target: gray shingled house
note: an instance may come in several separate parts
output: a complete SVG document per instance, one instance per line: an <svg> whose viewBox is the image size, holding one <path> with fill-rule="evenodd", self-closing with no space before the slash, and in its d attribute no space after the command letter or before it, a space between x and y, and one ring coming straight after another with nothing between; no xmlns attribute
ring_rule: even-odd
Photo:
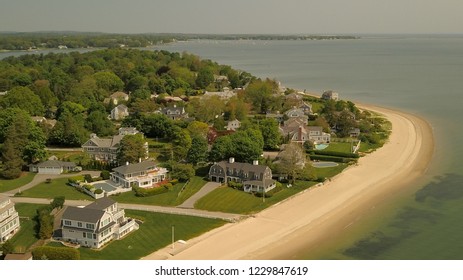
<svg viewBox="0 0 463 280"><path fill-rule="evenodd" d="M276 181L272 179L272 172L270 168L264 165L259 165L257 160L252 163L254 164L234 162L234 158L230 158L229 161L222 161L212 165L209 171L209 180L216 182L225 183L232 181L235 182L242 183L245 192L267 192L276 187Z"/></svg>
<svg viewBox="0 0 463 280"><path fill-rule="evenodd" d="M127 234L139 228L138 224L132 219L125 217L125 211L118 208L118 203L107 197L103 197L84 207L76 207L68 206L63 213L61 220L61 235L54 238L70 242L77 243L84 247L99 248L112 240L116 240L122 238Z"/></svg>

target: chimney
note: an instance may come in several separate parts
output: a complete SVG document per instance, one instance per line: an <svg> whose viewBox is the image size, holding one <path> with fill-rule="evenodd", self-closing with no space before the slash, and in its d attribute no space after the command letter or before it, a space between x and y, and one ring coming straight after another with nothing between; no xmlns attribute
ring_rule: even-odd
<svg viewBox="0 0 463 280"><path fill-rule="evenodd" d="M235 161L234 157L230 157L229 159L229 163L234 163Z"/></svg>
<svg viewBox="0 0 463 280"><path fill-rule="evenodd" d="M302 141L302 126L299 126L298 133L298 140L301 141Z"/></svg>
<svg viewBox="0 0 463 280"><path fill-rule="evenodd" d="M126 161L126 165L129 165L129 163L130 162Z"/></svg>
<svg viewBox="0 0 463 280"><path fill-rule="evenodd" d="M257 160L253 160L253 165L259 165L259 161Z"/></svg>

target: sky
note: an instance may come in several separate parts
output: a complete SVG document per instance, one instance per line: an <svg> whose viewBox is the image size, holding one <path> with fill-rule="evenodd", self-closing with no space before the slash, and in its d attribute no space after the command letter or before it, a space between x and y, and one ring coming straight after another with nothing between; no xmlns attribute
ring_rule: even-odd
<svg viewBox="0 0 463 280"><path fill-rule="evenodd" d="M40 31L77 31L119 33L186 33L219 34L351 34L374 33L398 34L429 33L463 33L463 0L457 0L100 0L99 0L0 0L0 31L17 31L21 32Z"/></svg>

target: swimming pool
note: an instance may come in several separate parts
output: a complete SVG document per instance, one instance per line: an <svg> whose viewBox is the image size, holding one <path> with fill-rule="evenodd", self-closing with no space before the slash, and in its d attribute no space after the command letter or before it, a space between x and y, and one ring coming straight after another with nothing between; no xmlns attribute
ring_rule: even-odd
<svg viewBox="0 0 463 280"><path fill-rule="evenodd" d="M315 149L318 150L322 150L328 147L330 145L326 144L315 144Z"/></svg>
<svg viewBox="0 0 463 280"><path fill-rule="evenodd" d="M101 183L97 183L93 185L96 189L101 189L107 192L111 192L117 189L115 188L117 187L115 187L108 183L104 182L99 182Z"/></svg>
<svg viewBox="0 0 463 280"><path fill-rule="evenodd" d="M334 162L314 162L312 163L314 167L318 168L322 168L335 167L339 165L338 163Z"/></svg>

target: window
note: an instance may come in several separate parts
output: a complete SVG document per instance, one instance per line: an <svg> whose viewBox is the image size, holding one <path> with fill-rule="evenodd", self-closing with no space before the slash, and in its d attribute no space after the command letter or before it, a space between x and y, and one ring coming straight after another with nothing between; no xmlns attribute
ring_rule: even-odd
<svg viewBox="0 0 463 280"><path fill-rule="evenodd" d="M83 232L83 238L86 238L87 237L85 232Z"/></svg>
<svg viewBox="0 0 463 280"><path fill-rule="evenodd" d="M87 223L86 226L87 229L92 229L93 231L94 227L94 224L91 224Z"/></svg>
<svg viewBox="0 0 463 280"><path fill-rule="evenodd" d="M71 224L71 221L67 220L64 220L64 225L69 226L71 226L72 222Z"/></svg>
<svg viewBox="0 0 463 280"><path fill-rule="evenodd" d="M83 227L82 224L82 222L79 222L77 223L78 227Z"/></svg>

